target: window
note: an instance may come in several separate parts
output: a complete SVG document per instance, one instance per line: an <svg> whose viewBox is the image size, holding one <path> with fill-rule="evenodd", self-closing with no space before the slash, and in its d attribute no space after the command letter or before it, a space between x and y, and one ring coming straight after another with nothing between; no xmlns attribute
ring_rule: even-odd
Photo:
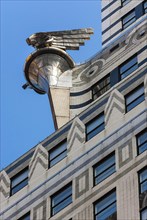
<svg viewBox="0 0 147 220"><path fill-rule="evenodd" d="M130 74L138 68L137 56L133 56L133 57L121 65L119 69L120 73L120 76L121 80L128 76Z"/></svg>
<svg viewBox="0 0 147 220"><path fill-rule="evenodd" d="M24 215L20 218L17 220L30 220L30 212Z"/></svg>
<svg viewBox="0 0 147 220"><path fill-rule="evenodd" d="M135 10L133 10L130 12L122 18L122 23L123 29L125 29L133 23L136 19Z"/></svg>
<svg viewBox="0 0 147 220"><path fill-rule="evenodd" d="M94 204L94 210L95 220L102 220L111 219L109 220L113 219L113 220L117 219L116 214L117 216L116 209L116 192L114 191L110 193L103 197Z"/></svg>
<svg viewBox="0 0 147 220"><path fill-rule="evenodd" d="M147 129L145 130L139 134L137 136L137 144L138 154L140 154L145 151L147 150Z"/></svg>
<svg viewBox="0 0 147 220"><path fill-rule="evenodd" d="M147 168L144 169L139 172L139 178L140 190L140 194L146 191L147 191Z"/></svg>
<svg viewBox="0 0 147 220"><path fill-rule="evenodd" d="M71 203L72 203L72 185L71 183L69 184L65 187L59 191L51 197L51 213L52 217L54 215L63 209Z"/></svg>
<svg viewBox="0 0 147 220"><path fill-rule="evenodd" d="M140 171L138 175L139 179L139 195L140 193L139 197L140 209L140 214L141 220L146 220L147 218L147 205L146 201L147 191L147 167L144 168Z"/></svg>
<svg viewBox="0 0 147 220"><path fill-rule="evenodd" d="M114 153L105 158L97 164L94 167L94 185L97 185L98 184L108 177L116 171L115 164L115 155Z"/></svg>
<svg viewBox="0 0 147 220"><path fill-rule="evenodd" d="M143 3L144 13L147 13L147 1L144 1Z"/></svg>
<svg viewBox="0 0 147 220"><path fill-rule="evenodd" d="M67 141L63 141L51 150L49 152L49 167L51 167L58 163L60 161L67 156Z"/></svg>
<svg viewBox="0 0 147 220"><path fill-rule="evenodd" d="M141 216L141 220L147 220L147 208L144 209L140 212Z"/></svg>
<svg viewBox="0 0 147 220"><path fill-rule="evenodd" d="M114 52L115 50L119 48L119 44L117 44L110 49L110 53Z"/></svg>
<svg viewBox="0 0 147 220"><path fill-rule="evenodd" d="M94 85L92 88L92 99L95 100L103 94L110 89L110 75L108 75Z"/></svg>
<svg viewBox="0 0 147 220"><path fill-rule="evenodd" d="M104 131L104 113L103 113L99 115L93 119L89 122L87 123L86 128L86 136L87 140L89 140L97 134L101 132L103 129Z"/></svg>
<svg viewBox="0 0 147 220"><path fill-rule="evenodd" d="M28 168L25 169L13 177L11 179L11 195L15 194L16 192L20 190L28 184Z"/></svg>
<svg viewBox="0 0 147 220"><path fill-rule="evenodd" d="M142 102L143 101L145 100L144 92L144 88L143 84L141 85L135 89L130 93L126 96L126 112L130 111L132 109Z"/></svg>
<svg viewBox="0 0 147 220"><path fill-rule="evenodd" d="M132 0L122 0L122 6L124 6L130 2Z"/></svg>

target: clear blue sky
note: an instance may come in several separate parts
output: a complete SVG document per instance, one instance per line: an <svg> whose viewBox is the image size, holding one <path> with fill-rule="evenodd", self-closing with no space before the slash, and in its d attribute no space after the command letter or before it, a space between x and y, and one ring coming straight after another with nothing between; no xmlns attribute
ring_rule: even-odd
<svg viewBox="0 0 147 220"><path fill-rule="evenodd" d="M23 69L25 60L30 53L34 51L34 49L26 44L25 39L32 34L37 32L63 30L93 27L94 29L94 35L92 36L90 41L86 41L85 47L81 47L79 51L68 51L76 63L82 62L97 53L101 48L101 14L100 12L101 4L100 0L91 1L77 0L59 1L27 0L23 1L19 0L16 1L12 0L1 0L1 94L1 134L0 157L0 169L4 168L41 141L54 132L54 127L47 95L40 95L29 89L25 90L22 89L22 85L26 82L24 76Z"/></svg>

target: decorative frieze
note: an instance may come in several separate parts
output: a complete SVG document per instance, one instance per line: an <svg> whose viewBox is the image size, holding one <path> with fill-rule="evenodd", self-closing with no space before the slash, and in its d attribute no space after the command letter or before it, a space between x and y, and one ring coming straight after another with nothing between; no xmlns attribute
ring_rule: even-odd
<svg viewBox="0 0 147 220"><path fill-rule="evenodd" d="M77 177L76 176L75 183L75 188L76 186L75 191L75 197L76 199L81 196L86 192L89 190L89 170L87 170L85 171Z"/></svg>
<svg viewBox="0 0 147 220"><path fill-rule="evenodd" d="M132 142L131 140L127 143L126 143L120 147L119 147L118 151L119 161L119 168L120 168L126 164L131 160L133 159L133 153L132 146Z"/></svg>

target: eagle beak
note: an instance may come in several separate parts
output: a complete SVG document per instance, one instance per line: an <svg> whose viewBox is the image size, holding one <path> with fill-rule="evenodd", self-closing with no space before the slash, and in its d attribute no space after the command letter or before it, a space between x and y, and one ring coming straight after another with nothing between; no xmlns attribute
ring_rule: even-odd
<svg viewBox="0 0 147 220"><path fill-rule="evenodd" d="M26 41L28 45L31 45L31 42L29 38L27 38Z"/></svg>

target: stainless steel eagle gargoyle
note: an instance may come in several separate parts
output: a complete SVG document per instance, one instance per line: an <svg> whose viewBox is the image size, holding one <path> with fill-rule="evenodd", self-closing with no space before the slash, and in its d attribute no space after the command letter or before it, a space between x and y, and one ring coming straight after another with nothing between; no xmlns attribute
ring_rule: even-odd
<svg viewBox="0 0 147 220"><path fill-rule="evenodd" d="M72 87L72 75L71 71L76 65L74 61L66 51L67 50L78 50L81 45L84 45L85 40L90 39L90 35L94 33L92 28L83 28L85 29L70 30L50 32L41 32L33 34L28 38L26 40L27 43L35 48L35 52L31 53L26 60L24 69L25 75L27 82L23 87L24 89L28 88L32 88L40 94L49 93L52 87Z"/></svg>
<svg viewBox="0 0 147 220"><path fill-rule="evenodd" d="M84 45L84 41L90 39L90 35L93 34L93 29L91 28L83 28L85 29L69 30L62 31L48 32L42 32L36 33L27 38L26 41L29 44L27 45L32 45L34 48L39 49L47 47L54 47L59 48L63 50L78 50L81 45Z"/></svg>

